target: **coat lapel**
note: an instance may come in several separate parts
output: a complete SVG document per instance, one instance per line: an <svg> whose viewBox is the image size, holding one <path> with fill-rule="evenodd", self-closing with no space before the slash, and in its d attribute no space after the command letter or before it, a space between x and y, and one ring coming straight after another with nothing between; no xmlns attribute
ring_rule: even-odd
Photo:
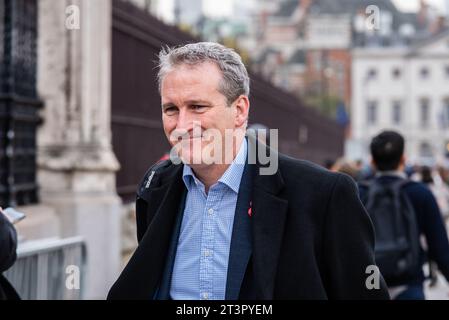
<svg viewBox="0 0 449 320"><path fill-rule="evenodd" d="M279 196L284 186L282 177L278 169L274 175L260 175L260 165L256 165L254 175L253 196L252 227L253 259L252 257L255 286L256 298L266 300L273 299L277 268L281 247L288 205L288 201Z"/></svg>

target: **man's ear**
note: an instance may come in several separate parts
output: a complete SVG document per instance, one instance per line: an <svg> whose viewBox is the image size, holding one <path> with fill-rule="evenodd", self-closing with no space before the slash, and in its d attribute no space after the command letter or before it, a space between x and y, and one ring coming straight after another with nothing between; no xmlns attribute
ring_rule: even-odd
<svg viewBox="0 0 449 320"><path fill-rule="evenodd" d="M377 170L377 167L375 162L373 158L371 157L370 161L371 165L371 167L375 170Z"/></svg>
<svg viewBox="0 0 449 320"><path fill-rule="evenodd" d="M244 95L240 95L236 100L234 103L236 108L235 125L236 127L240 127L244 126L248 119L250 103L248 97Z"/></svg>
<svg viewBox="0 0 449 320"><path fill-rule="evenodd" d="M399 168L403 170L405 167L406 162L406 158L405 155L402 155L399 163Z"/></svg>

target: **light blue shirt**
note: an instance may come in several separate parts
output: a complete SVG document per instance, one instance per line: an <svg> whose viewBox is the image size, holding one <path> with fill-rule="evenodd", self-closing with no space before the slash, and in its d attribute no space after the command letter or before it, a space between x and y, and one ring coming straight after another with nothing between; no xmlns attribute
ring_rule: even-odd
<svg viewBox="0 0 449 320"><path fill-rule="evenodd" d="M178 242L171 283L170 294L171 298L177 300L182 299L186 300L213 299L223 300L225 297L229 256L233 225L238 193L247 155L247 142L245 138L237 155L218 182L210 187L208 194L206 196L204 184L196 178L191 168L185 164L183 168L183 180L188 191Z"/></svg>

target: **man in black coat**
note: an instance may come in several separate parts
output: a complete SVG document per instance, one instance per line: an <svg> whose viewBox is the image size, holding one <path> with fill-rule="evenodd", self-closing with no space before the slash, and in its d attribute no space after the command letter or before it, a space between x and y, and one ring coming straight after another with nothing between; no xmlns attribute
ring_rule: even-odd
<svg viewBox="0 0 449 320"><path fill-rule="evenodd" d="M3 213L2 209L0 207L0 300L13 299L18 299L18 295L14 289L7 280L1 273L2 273L11 267L14 263L16 259L17 236L16 231L14 227Z"/></svg>
<svg viewBox="0 0 449 320"><path fill-rule="evenodd" d="M214 43L195 43L174 49L167 49L160 54L160 70L159 74L164 130L177 155L150 168L138 188L136 206L138 247L120 276L109 292L108 299L379 299L389 299L383 278L376 268L374 258L374 235L371 222L359 199L355 183L348 176L330 172L310 163L285 156L276 152L277 139L270 139L272 149L268 152L267 147L246 132L249 108L249 78L241 59L234 51ZM221 139L207 140L206 135L214 128L223 138L228 128L236 134L230 148L221 153ZM213 155L232 155L231 162L207 162L203 157L212 145ZM261 161L260 154L269 155L270 162ZM195 143L199 143L202 159L195 151Z"/></svg>

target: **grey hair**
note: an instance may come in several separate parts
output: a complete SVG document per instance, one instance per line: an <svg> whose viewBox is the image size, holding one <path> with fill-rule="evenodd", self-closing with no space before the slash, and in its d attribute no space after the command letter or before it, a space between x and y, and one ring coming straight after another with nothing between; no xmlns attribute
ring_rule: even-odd
<svg viewBox="0 0 449 320"><path fill-rule="evenodd" d="M199 42L188 44L183 46L172 48L167 47L162 49L159 54L158 76L159 93L162 81L165 75L175 67L183 64L192 65L197 65L206 62L213 62L218 66L222 73L222 81L220 82L218 90L226 97L229 106L241 95L249 96L250 84L248 73L239 55L234 50L217 43L211 42Z"/></svg>

